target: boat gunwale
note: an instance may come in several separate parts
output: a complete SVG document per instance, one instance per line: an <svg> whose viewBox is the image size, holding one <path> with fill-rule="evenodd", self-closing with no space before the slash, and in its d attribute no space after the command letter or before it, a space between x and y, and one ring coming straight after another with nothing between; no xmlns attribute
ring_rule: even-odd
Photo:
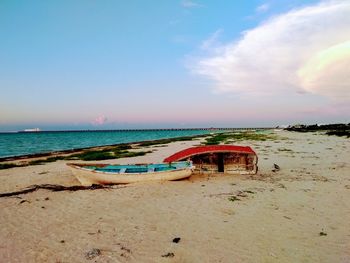
<svg viewBox="0 0 350 263"><path fill-rule="evenodd" d="M72 168L78 169L83 171L90 172L98 174L117 175L125 175L129 176L134 175L156 174L166 173L170 173L191 169L191 170L195 169L195 166L191 163L189 167L187 167L177 168L173 170L159 171L149 171L141 173L116 173L110 172L98 171L82 167L83 166L89 166L104 167L112 164L103 164L75 163L67 163L66 165ZM125 164L125 166L128 165L134 165L132 166L139 165L150 165L148 164Z"/></svg>

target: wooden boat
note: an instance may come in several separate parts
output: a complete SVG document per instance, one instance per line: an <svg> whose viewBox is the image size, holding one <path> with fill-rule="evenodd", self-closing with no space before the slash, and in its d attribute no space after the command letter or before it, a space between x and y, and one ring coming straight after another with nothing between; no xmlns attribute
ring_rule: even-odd
<svg viewBox="0 0 350 263"><path fill-rule="evenodd" d="M258 158L254 150L247 146L223 145L212 145L208 146L201 146L185 149L170 156L163 161L166 162L184 161L185 160L193 162L195 168L195 172L202 173L217 173L240 174L256 174L258 170L257 161L258 163Z"/></svg>
<svg viewBox="0 0 350 263"><path fill-rule="evenodd" d="M99 164L87 164L69 163L67 164L71 169L73 173L83 186L89 186L93 184L124 184L137 182L158 180L162 181L169 180L178 180L190 177L194 168L192 162L185 161L181 162L177 162L154 164L119 165Z"/></svg>

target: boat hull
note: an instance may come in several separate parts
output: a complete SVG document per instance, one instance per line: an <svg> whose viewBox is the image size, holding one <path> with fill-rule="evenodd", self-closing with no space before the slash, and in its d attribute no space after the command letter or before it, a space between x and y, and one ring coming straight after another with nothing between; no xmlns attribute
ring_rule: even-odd
<svg viewBox="0 0 350 263"><path fill-rule="evenodd" d="M190 177L193 171L194 167L183 168L169 171L165 171L148 173L134 173L130 174L122 173L110 173L85 169L78 165L74 164L67 164L71 169L75 176L83 186L90 186L94 184L126 184L139 182L156 181L170 181L184 179Z"/></svg>
<svg viewBox="0 0 350 263"><path fill-rule="evenodd" d="M253 149L247 146L225 145L211 145L207 146L200 146L188 148L178 152L163 160L166 162L176 162L190 160L196 168L195 172L202 174L221 173L233 174L250 175L256 174L258 170L258 157Z"/></svg>

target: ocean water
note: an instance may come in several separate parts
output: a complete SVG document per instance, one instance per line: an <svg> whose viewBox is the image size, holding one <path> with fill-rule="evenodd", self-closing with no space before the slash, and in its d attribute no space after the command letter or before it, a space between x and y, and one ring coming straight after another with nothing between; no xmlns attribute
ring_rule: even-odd
<svg viewBox="0 0 350 263"><path fill-rule="evenodd" d="M0 133L0 157L8 157L32 154L45 153L55 151L76 149L88 147L108 145L135 142L149 140L154 140L168 138L206 134L213 132L209 130L147 130L145 131L92 131L70 132L49 132L27 133Z"/></svg>

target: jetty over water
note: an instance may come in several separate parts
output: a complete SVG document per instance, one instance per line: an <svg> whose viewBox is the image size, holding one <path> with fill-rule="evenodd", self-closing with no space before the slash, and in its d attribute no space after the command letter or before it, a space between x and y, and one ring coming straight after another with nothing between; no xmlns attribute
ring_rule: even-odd
<svg viewBox="0 0 350 263"><path fill-rule="evenodd" d="M165 128L143 129L96 129L74 130L57 130L47 131L43 130L39 131L18 131L18 133L29 133L33 132L37 133L54 132L136 132L142 132L153 131L151 132L158 131L189 131L193 130L214 131L248 131L265 130L269 130L276 129L273 127L242 127L236 128L224 127L216 128L210 127L212 128Z"/></svg>

